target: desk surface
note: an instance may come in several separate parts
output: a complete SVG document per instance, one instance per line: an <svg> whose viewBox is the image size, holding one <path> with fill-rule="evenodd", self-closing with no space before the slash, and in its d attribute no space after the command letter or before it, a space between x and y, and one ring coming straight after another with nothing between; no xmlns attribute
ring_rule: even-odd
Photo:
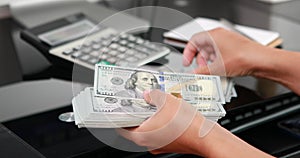
<svg viewBox="0 0 300 158"><path fill-rule="evenodd" d="M49 158L70 157L123 157L180 157L185 157L188 155L177 155L173 154L163 155L151 155L149 152L135 153L117 150L106 145L97 139L86 129L77 128L77 126L72 122L69 123L60 121L57 117L62 113L72 111L71 105L67 105L57 109L5 122L3 124L14 136L5 140L18 140L17 144L23 144L23 147L14 148L14 150L9 150L2 153L11 155L9 157L18 157L13 153L18 150L19 150L25 154L32 154L40 157L42 155ZM293 94L287 94L283 96L280 96L272 100L267 100L257 101L261 99L256 96L253 92L238 85L236 88L239 95L244 97L234 99L232 103L224 106L227 110L227 114L221 121L228 119L236 119L235 117L239 115L244 115L248 110L253 111L253 107L265 109L271 109L260 115L268 115L272 112L271 106L276 105L280 111L290 108L298 108L287 115L279 116L275 118L240 131L235 132L235 134L260 149L277 156L291 152L300 150L300 139L279 129L277 124L280 120L292 117L300 113L300 97ZM240 124L237 127L247 122L248 119L236 121ZM0 146L5 146L10 145L5 141L0 141ZM230 124L224 124L224 128L233 129ZM0 133L0 139L3 140L8 136ZM240 104L243 104L244 108L240 109ZM279 107L278 103L283 103ZM189 157L197 157L195 156L189 155ZM21 142L25 141L25 145Z"/></svg>
<svg viewBox="0 0 300 158"><path fill-rule="evenodd" d="M38 113L24 117L3 122L4 126L9 130L0 130L0 147L14 146L7 144L7 141L15 141L21 148L13 147L9 149L16 149L14 150L7 150L1 154L10 157L19 157L21 153L28 154L32 157L75 157L154 157L161 157L151 155L147 152L143 153L131 153L114 149L104 144L96 139L85 129L79 129L72 123L61 122L58 118L59 114L70 111L72 110L71 105L66 104L47 111ZM225 107L228 110L256 101L263 99L254 92L246 88L237 85L236 89L239 97L232 100L231 104L226 104ZM50 77L63 77L65 76L60 74L69 74L59 69L53 68L55 69L48 69L40 73L27 76L27 78L32 80ZM153 35L144 34L149 40L160 42L161 40L161 32L164 30L156 30L152 30Z"/></svg>
<svg viewBox="0 0 300 158"><path fill-rule="evenodd" d="M45 157L54 158L63 157L61 158L70 157L75 157L79 156L84 157L97 157L96 154L100 157L124 157L128 156L137 157L160 157L158 156L154 156L146 152L144 153L134 153L122 151L112 148L104 144L98 140L86 129L79 129L73 122L69 123L60 121L57 117L62 113L72 111L71 105L66 105L64 107L25 117L14 120L3 122L3 125L31 146ZM241 103L243 104L259 100L257 96L249 90L239 86L238 85L237 90L242 96L248 96L242 99ZM231 108L238 104L238 98L232 102L232 105L228 105L227 108ZM1 141L0 146L5 144L5 142ZM242 93L247 93L247 95L242 95Z"/></svg>

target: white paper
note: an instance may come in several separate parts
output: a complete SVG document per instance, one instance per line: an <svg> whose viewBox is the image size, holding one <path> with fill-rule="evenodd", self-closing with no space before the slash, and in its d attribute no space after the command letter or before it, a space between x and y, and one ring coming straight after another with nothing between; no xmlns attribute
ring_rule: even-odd
<svg viewBox="0 0 300 158"><path fill-rule="evenodd" d="M163 36L166 38L173 39L181 41L185 41L187 42L192 36L194 34L198 32L208 31L218 27L221 27L226 28L226 26L225 26L217 20L200 17L197 18L172 30L164 33ZM279 33L262 29L256 28L240 25L235 25L237 29L245 34L246 34L255 40L263 45L267 45L269 44L278 38L279 38ZM164 42L171 44L172 44L172 42L168 42L168 39Z"/></svg>

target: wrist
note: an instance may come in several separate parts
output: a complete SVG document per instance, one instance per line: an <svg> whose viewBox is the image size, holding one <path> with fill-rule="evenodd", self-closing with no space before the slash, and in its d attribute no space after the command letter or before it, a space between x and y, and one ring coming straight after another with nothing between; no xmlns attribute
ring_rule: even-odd
<svg viewBox="0 0 300 158"><path fill-rule="evenodd" d="M298 84L300 76L298 72L298 68L297 66L299 62L300 58L300 54L296 52L293 52L280 49L270 48L265 48L265 49L261 58L264 58L264 62L261 63L256 65L255 70L253 76L268 79L277 82L285 86L298 94L300 94L300 85Z"/></svg>
<svg viewBox="0 0 300 158"><path fill-rule="evenodd" d="M289 60L285 58L286 54L286 52L282 52L282 50L273 48L266 47L258 52L262 54L258 56L257 62L253 63L253 74L252 74L254 77L263 78L275 81L281 83L283 83L283 79L287 74L286 75L286 70L288 69L284 68L284 63Z"/></svg>
<svg viewBox="0 0 300 158"><path fill-rule="evenodd" d="M209 157L210 153L214 153L212 152L215 151L215 147L210 144L214 144L216 140L216 139L211 137L210 134L211 132L215 133L219 128L223 128L216 122L215 122L208 120L204 117L204 116L200 115L193 120L193 122L190 127L191 127L186 135L187 136L186 140L188 140L184 146L189 147L189 153L205 157ZM207 133L203 136L201 136L200 132L201 133ZM206 122L209 121L208 123Z"/></svg>
<svg viewBox="0 0 300 158"><path fill-rule="evenodd" d="M273 54L270 53L274 53L275 49L273 48L268 47L255 43L255 45L249 45L249 49L246 48L248 51L246 56L244 56L246 71L247 69L247 76L252 76L260 78L266 78L266 73L273 73L274 69L274 63Z"/></svg>

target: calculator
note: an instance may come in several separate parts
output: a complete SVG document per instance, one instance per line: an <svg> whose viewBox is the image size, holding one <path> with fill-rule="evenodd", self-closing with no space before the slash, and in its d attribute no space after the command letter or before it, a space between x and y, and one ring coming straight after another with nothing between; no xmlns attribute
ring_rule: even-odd
<svg viewBox="0 0 300 158"><path fill-rule="evenodd" d="M35 28L21 32L21 36L30 43L38 48L43 50L48 56L57 57L66 61L77 64L90 69L94 70L94 64L100 63L110 65L138 67L161 58L167 55L171 52L169 48L158 43L151 42L142 38L129 33L120 32L113 28L105 26L99 26L92 20L86 17L82 14L77 14L62 18Z"/></svg>

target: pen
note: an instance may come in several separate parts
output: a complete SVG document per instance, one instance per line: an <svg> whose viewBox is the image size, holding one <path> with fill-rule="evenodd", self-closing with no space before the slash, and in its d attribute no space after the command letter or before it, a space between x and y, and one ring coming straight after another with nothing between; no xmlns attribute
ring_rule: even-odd
<svg viewBox="0 0 300 158"><path fill-rule="evenodd" d="M240 34L250 39L250 40L257 41L248 35L237 29L234 24L226 19L222 18L220 20L221 23L231 30Z"/></svg>

